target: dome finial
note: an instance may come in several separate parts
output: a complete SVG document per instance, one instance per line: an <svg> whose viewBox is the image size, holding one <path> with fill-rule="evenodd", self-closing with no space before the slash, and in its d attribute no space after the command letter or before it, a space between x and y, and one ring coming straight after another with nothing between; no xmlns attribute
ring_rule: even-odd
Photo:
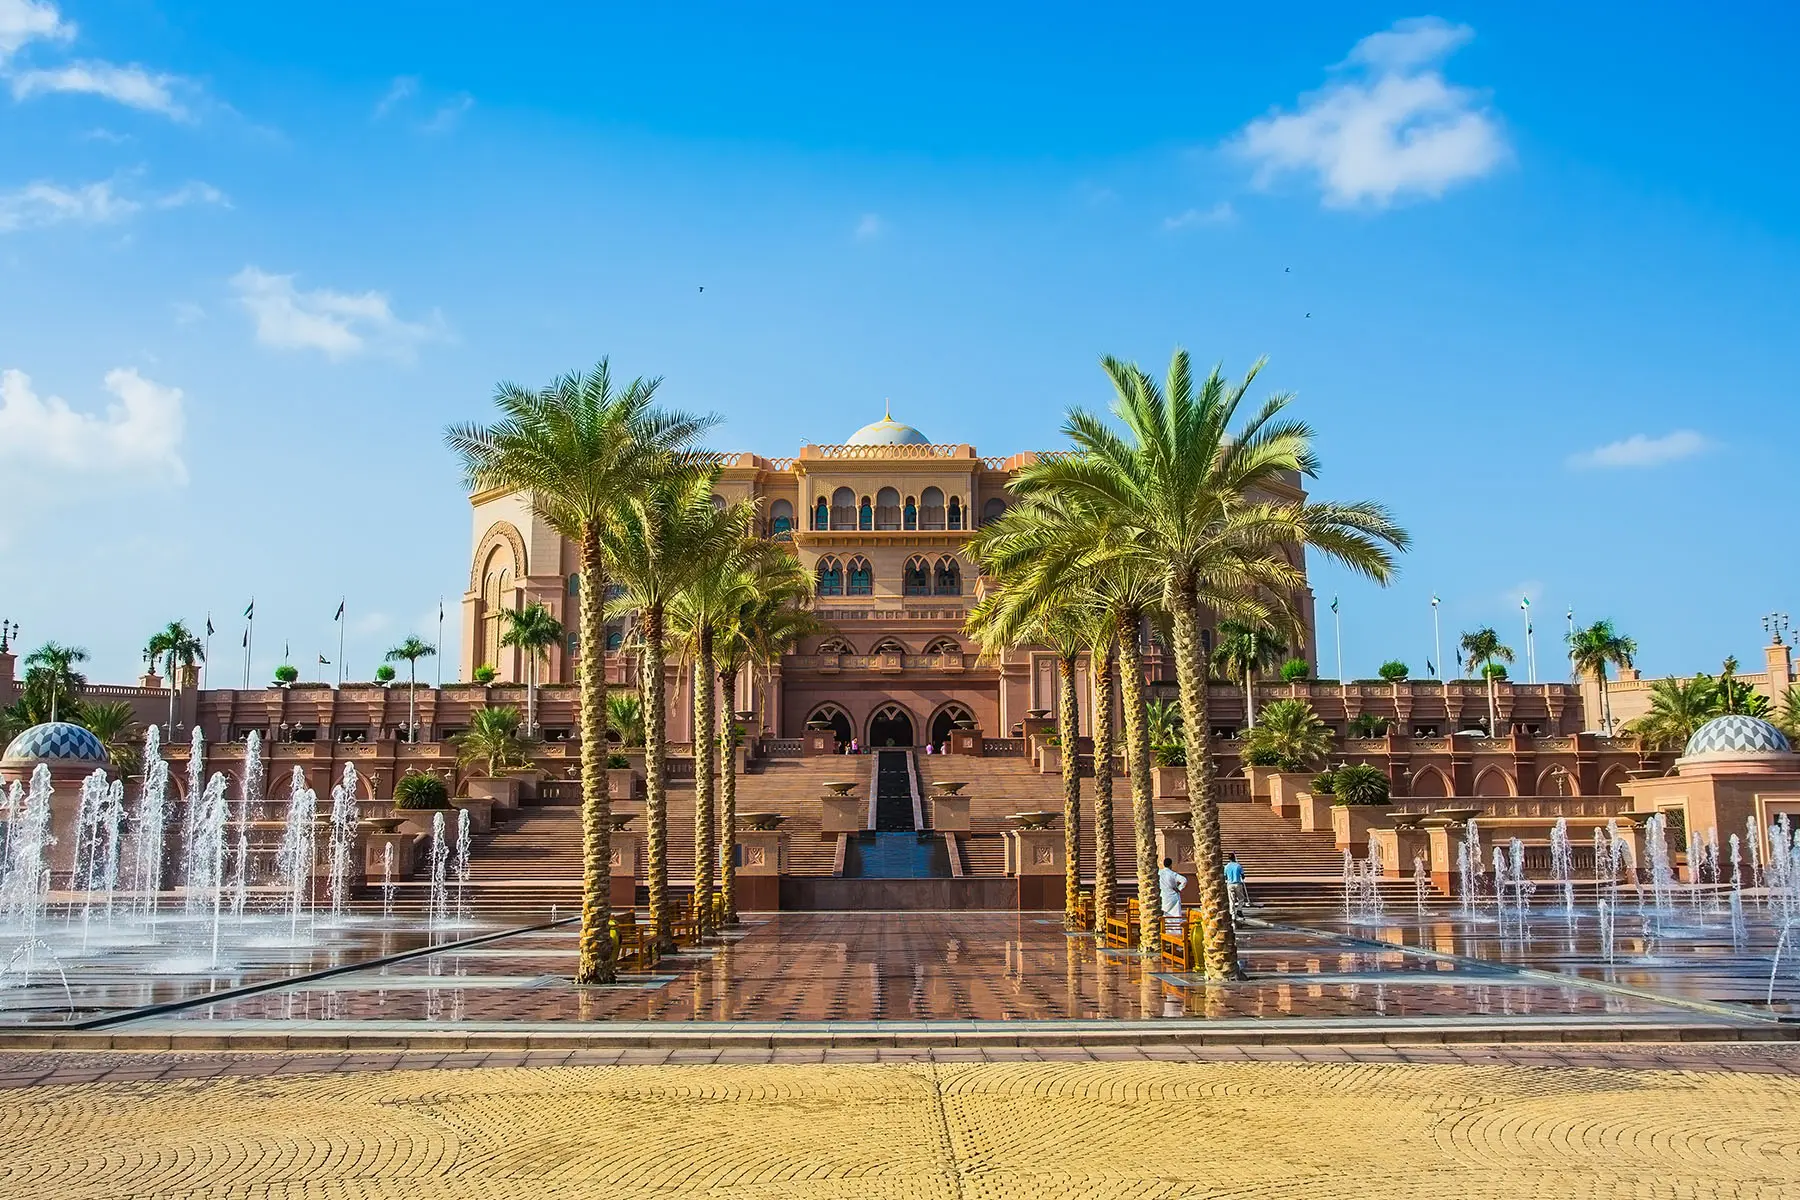
<svg viewBox="0 0 1800 1200"><path fill-rule="evenodd" d="M891 421L891 399L884 397L884 420Z"/></svg>

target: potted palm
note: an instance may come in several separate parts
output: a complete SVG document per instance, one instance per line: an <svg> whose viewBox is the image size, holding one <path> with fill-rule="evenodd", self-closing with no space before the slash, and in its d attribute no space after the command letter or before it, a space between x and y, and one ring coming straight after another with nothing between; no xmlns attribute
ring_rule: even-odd
<svg viewBox="0 0 1800 1200"><path fill-rule="evenodd" d="M1289 698L1272 701L1262 711L1258 724L1245 735L1245 754L1252 798L1268 797L1274 810L1285 815L1290 807L1298 809L1298 793L1305 788L1332 745L1332 734L1307 701Z"/></svg>
<svg viewBox="0 0 1800 1200"><path fill-rule="evenodd" d="M520 782L512 771L529 766L530 739L523 735L521 715L515 707L483 707L473 713L467 730L454 739L459 764L465 775L467 792L470 798L488 801L492 807L510 811L518 806Z"/></svg>
<svg viewBox="0 0 1800 1200"><path fill-rule="evenodd" d="M448 785L441 778L429 772L408 772L395 784L393 796L393 813L391 817L370 819L370 824L377 832L385 833L403 828L412 833L429 834L433 813L451 808ZM392 825L384 828L388 821Z"/></svg>
<svg viewBox="0 0 1800 1200"><path fill-rule="evenodd" d="M1348 764L1331 773L1334 796L1331 812L1332 825L1338 848L1359 848L1367 842L1369 831L1379 825L1385 825L1392 807L1389 780L1384 772L1370 764Z"/></svg>

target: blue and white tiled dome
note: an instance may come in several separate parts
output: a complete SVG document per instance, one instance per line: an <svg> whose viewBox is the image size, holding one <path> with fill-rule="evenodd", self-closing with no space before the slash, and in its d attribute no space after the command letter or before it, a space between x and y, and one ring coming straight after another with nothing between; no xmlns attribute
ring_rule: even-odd
<svg viewBox="0 0 1800 1200"><path fill-rule="evenodd" d="M921 444L929 444L929 438L916 428L894 420L888 410L882 420L865 426L847 439L846 444L869 446Z"/></svg>
<svg viewBox="0 0 1800 1200"><path fill-rule="evenodd" d="M1708 721L1697 729L1687 743L1682 757L1708 755L1731 756L1770 754L1783 755L1793 753L1789 741L1779 728L1767 721L1746 715L1724 715Z"/></svg>
<svg viewBox="0 0 1800 1200"><path fill-rule="evenodd" d="M9 760L90 763L103 767L110 761L107 751L99 739L86 728L67 722L50 722L32 726L17 736L7 747L3 757Z"/></svg>

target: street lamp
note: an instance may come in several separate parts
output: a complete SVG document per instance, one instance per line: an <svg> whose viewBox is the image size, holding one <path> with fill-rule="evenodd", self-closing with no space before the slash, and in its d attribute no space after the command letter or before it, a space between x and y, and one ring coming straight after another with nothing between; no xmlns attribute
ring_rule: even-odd
<svg viewBox="0 0 1800 1200"><path fill-rule="evenodd" d="M1772 612L1762 617L1762 625L1772 638L1772 644L1779 645L1784 643L1783 635L1790 628L1789 615L1782 612ZM0 643L0 649L4 649L4 645Z"/></svg>
<svg viewBox="0 0 1800 1200"><path fill-rule="evenodd" d="M7 619L0 617L0 654L9 651L11 642L16 641L20 627L16 621L10 622L10 629Z"/></svg>

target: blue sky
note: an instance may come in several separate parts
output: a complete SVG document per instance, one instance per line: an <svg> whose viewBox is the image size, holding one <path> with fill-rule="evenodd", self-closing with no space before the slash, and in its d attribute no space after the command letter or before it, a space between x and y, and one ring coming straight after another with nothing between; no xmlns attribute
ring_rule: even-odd
<svg viewBox="0 0 1800 1200"><path fill-rule="evenodd" d="M497 380L537 384L608 354L622 374L662 374L669 404L721 415L716 445L775 455L844 436L882 411L989 454L1056 446L1063 411L1109 401L1096 359L1111 352L1160 369L1176 344L1235 373L1266 354L1265 390L1290 390L1320 436L1320 497L1386 501L1416 539L1388 590L1315 569L1320 605L1341 594L1347 674L1432 655L1429 595L1441 595L1445 635L1492 622L1522 650L1519 596L1534 597L1543 677L1555 677L1562 612L1611 617L1638 639L1647 672L1712 669L1727 652L1757 664L1761 614L1800 606L1783 498L1796 416L1796 98L1784 80L1800 40L1788 6L1286 6L1280 20L1195 6L739 6L270 5L0 0L0 614L20 621L27 646L49 638L88 646L98 679L135 674L142 641L169 618L214 619L218 683L238 680L242 607L257 597L257 681L281 658L337 657L332 611L347 594L349 669L360 678L408 631L433 636L440 594L454 619L467 578L468 514L440 428L484 413Z"/></svg>

